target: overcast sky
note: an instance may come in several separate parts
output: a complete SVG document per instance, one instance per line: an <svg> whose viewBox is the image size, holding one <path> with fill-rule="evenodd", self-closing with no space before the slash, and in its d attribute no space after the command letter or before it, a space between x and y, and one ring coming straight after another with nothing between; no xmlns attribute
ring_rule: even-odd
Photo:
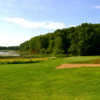
<svg viewBox="0 0 100 100"><path fill-rule="evenodd" d="M10 46L19 45L23 42L30 39L31 38L38 35L44 34L55 31L57 29L67 28L72 26L76 26L86 22L89 23L100 23L100 0L0 0L0 46Z"/></svg>

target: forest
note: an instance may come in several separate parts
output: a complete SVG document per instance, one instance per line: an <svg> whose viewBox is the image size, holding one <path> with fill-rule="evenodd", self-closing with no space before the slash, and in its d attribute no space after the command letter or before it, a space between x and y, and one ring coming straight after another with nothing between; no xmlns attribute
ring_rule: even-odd
<svg viewBox="0 0 100 100"><path fill-rule="evenodd" d="M24 43L20 44L20 52L27 52L31 54L70 54L74 56L78 56L93 55L100 55L100 24L83 23L82 24L76 27L72 27L68 28L60 29L57 30L52 33L47 33L46 35L42 35L31 38L29 41L25 41Z"/></svg>
<svg viewBox="0 0 100 100"><path fill-rule="evenodd" d="M4 46L0 46L0 50L19 50L20 47L18 46L7 46L9 47Z"/></svg>

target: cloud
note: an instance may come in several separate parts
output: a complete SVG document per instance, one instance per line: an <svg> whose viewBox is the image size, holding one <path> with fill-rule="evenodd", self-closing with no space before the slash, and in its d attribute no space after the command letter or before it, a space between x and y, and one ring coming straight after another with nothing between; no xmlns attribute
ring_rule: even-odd
<svg viewBox="0 0 100 100"><path fill-rule="evenodd" d="M93 6L92 8L100 9L100 6Z"/></svg>
<svg viewBox="0 0 100 100"><path fill-rule="evenodd" d="M60 29L64 28L65 24L64 26L64 23L58 22L46 21L40 22L36 22L28 21L24 19L20 18L4 18L1 20L10 21L19 25L25 28L38 28L51 29Z"/></svg>

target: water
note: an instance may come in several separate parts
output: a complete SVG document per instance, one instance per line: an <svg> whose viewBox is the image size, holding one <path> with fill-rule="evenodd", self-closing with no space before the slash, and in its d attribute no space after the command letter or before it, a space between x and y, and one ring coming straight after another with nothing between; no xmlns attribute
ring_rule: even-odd
<svg viewBox="0 0 100 100"><path fill-rule="evenodd" d="M14 51L0 51L0 56L20 56L20 54L18 52Z"/></svg>

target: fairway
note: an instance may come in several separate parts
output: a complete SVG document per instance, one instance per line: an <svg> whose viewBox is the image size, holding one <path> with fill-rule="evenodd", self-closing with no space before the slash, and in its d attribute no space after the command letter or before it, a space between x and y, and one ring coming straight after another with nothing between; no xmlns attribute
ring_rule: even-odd
<svg viewBox="0 0 100 100"><path fill-rule="evenodd" d="M57 67L63 64L72 63L76 63L88 61L92 61L96 59L100 59L100 56L86 56L88 57L82 56L84 57L75 57L59 58L48 60L49 61L27 64L8 64L0 65L0 100L100 100L100 68L98 67L83 67L77 68L59 69L54 69Z"/></svg>

